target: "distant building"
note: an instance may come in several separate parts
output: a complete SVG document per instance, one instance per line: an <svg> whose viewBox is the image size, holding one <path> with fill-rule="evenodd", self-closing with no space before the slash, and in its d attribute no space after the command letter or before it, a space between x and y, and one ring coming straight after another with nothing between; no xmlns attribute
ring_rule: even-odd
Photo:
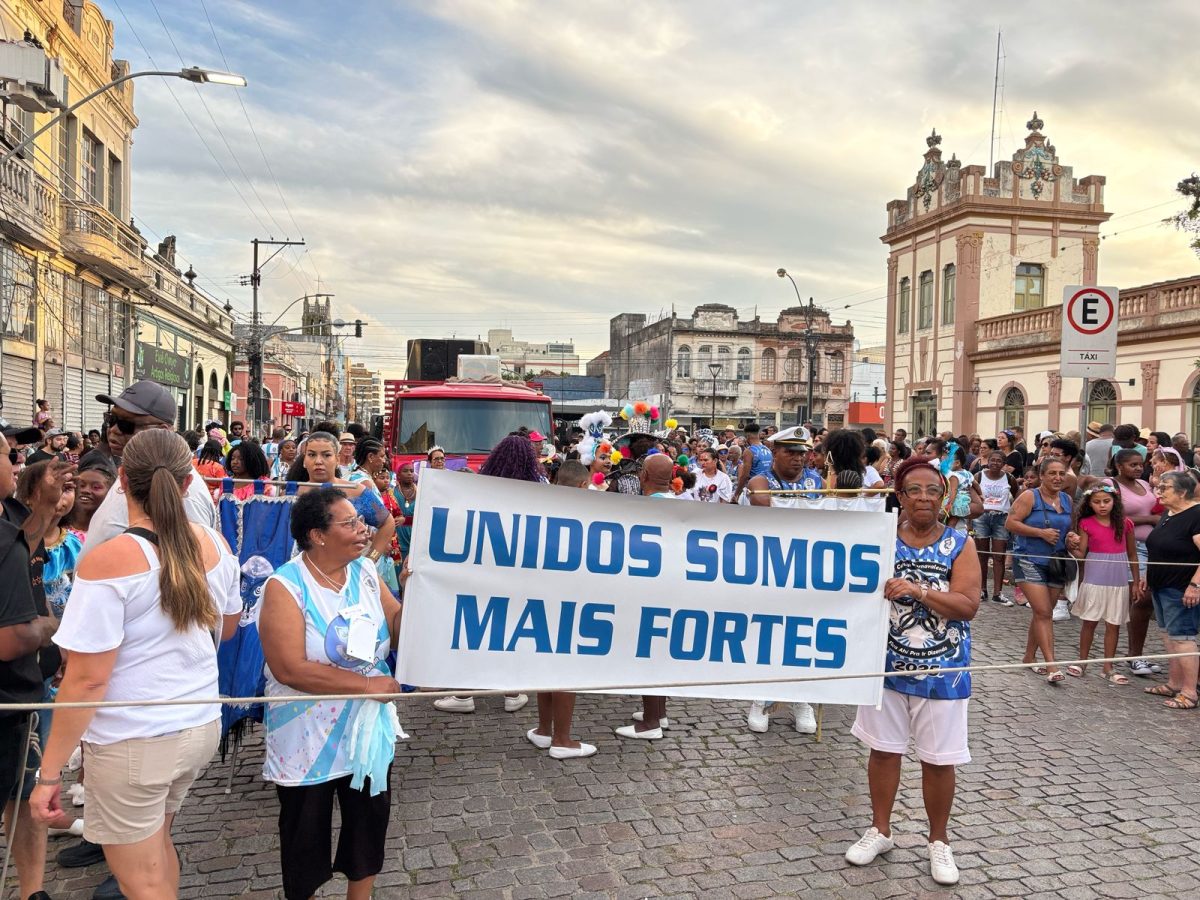
<svg viewBox="0 0 1200 900"><path fill-rule="evenodd" d="M383 380L380 372L368 370L363 363L352 363L348 369L348 398L349 409L347 420L369 426L373 417L382 414L383 406Z"/></svg>
<svg viewBox="0 0 1200 900"><path fill-rule="evenodd" d="M886 402L886 369L887 349L885 345L874 347L856 347L853 354L851 385L851 402L865 402L880 404Z"/></svg>
<svg viewBox="0 0 1200 900"><path fill-rule="evenodd" d="M606 373L606 369L609 356L609 352L605 350L586 363L586 375L593 376L604 377Z"/></svg>
<svg viewBox="0 0 1200 900"><path fill-rule="evenodd" d="M737 426L751 421L779 425L809 419L829 425L845 425L850 384L853 331L851 324L833 325L826 310L813 308L813 329L817 337L816 360L807 360L804 337L809 307L785 308L773 323L756 318L742 322L734 308L723 304L707 304L697 307L689 319L672 314L652 322L643 314L624 313L610 321L610 343L606 365L606 392L613 398L628 400L647 399L665 408L667 414L684 424L714 424L718 427ZM806 410L808 365L814 365L814 410Z"/></svg>
<svg viewBox="0 0 1200 900"><path fill-rule="evenodd" d="M538 375L544 371L575 375L579 374L580 360L571 342L532 343L515 339L510 329L489 329L487 340L491 354L498 356L504 369L517 375Z"/></svg>

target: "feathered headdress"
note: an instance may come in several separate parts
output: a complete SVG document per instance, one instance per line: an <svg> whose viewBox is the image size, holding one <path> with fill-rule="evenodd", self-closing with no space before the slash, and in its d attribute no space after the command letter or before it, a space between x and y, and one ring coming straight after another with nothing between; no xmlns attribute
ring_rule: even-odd
<svg viewBox="0 0 1200 900"><path fill-rule="evenodd" d="M603 410L598 410L582 417L579 421L579 426L585 430L585 437L576 445L580 455L580 461L585 465L590 466L598 452L605 452L602 448L607 447L607 452L611 453L611 447L605 439L604 430L613 424L613 417Z"/></svg>

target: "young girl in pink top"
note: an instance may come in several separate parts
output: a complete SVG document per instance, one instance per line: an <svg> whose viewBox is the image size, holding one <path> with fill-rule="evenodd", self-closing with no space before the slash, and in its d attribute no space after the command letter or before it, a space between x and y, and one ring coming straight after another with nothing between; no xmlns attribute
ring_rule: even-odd
<svg viewBox="0 0 1200 900"><path fill-rule="evenodd" d="M1082 575L1078 595L1070 610L1081 619L1079 659L1088 659L1096 628L1100 621L1104 621L1104 658L1115 657L1120 627L1129 621L1130 591L1139 589L1139 564L1135 543L1133 522L1125 515L1120 491L1107 484L1100 484L1084 492L1082 502L1078 505L1074 524L1066 539L1067 551L1081 561ZM1128 684L1127 676L1114 671L1112 663L1104 662L1103 677L1113 684ZM1076 677L1084 676L1084 666L1072 665L1066 668L1067 674Z"/></svg>

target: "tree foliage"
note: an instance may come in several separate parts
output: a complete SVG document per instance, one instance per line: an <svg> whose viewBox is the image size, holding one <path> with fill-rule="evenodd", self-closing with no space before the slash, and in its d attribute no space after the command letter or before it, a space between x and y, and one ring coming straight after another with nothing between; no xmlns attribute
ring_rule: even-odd
<svg viewBox="0 0 1200 900"><path fill-rule="evenodd" d="M1177 188L1178 193L1190 202L1190 206L1173 217L1173 221L1178 229L1195 235L1190 244L1193 250L1200 256L1200 178L1195 173L1178 183Z"/></svg>

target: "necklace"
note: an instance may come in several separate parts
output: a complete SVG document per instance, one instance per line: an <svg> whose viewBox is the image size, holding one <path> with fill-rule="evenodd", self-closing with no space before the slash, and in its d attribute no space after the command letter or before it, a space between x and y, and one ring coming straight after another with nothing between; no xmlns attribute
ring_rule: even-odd
<svg viewBox="0 0 1200 900"><path fill-rule="evenodd" d="M337 584L331 577L316 565L306 553L303 556L306 563L313 572L326 582L326 584L336 592L339 593L344 589L346 582L346 577L343 570L343 579L341 585Z"/></svg>
<svg viewBox="0 0 1200 900"><path fill-rule="evenodd" d="M147 516L143 516L129 522L127 527L133 527L138 524L143 522L152 524L151 519Z"/></svg>

